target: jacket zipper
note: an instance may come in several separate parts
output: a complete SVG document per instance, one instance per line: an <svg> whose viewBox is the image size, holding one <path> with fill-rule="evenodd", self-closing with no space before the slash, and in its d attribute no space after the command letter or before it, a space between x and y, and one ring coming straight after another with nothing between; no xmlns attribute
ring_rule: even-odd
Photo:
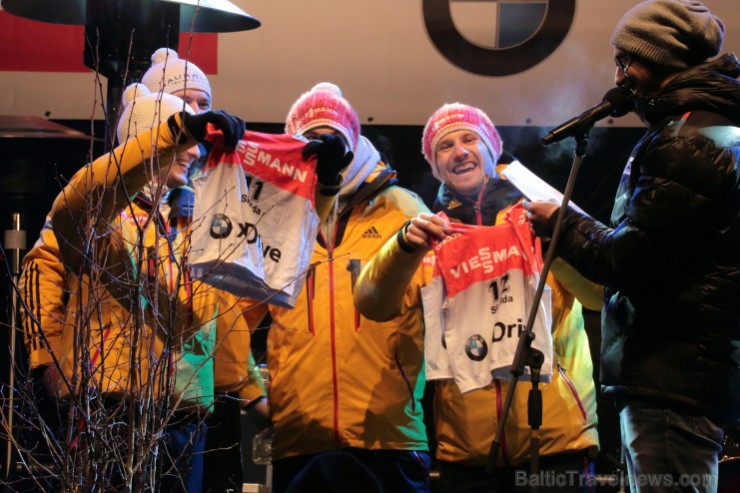
<svg viewBox="0 0 740 493"><path fill-rule="evenodd" d="M413 389L409 380L403 369L403 368L397 354L395 352L393 357L396 364L409 393L411 399L412 411L415 412L416 410L416 400L414 394Z"/></svg>
<svg viewBox="0 0 740 493"><path fill-rule="evenodd" d="M338 379L336 355L336 335L334 297L334 266L332 256L332 249L330 249L328 266L329 274L329 298L331 351L332 373L334 401L333 403L334 411L334 431L335 443L340 444L339 426Z"/></svg>
<svg viewBox="0 0 740 493"><path fill-rule="evenodd" d="M481 206L488 180L487 177L484 177L483 184L473 205L476 219L476 226L482 226L483 224ZM500 380L494 380L495 384L495 401L497 420L498 423L502 418L503 407L502 390ZM500 450L502 455L502 459L505 466L509 466L505 428L503 429L501 437Z"/></svg>
<svg viewBox="0 0 740 493"><path fill-rule="evenodd" d="M314 312L313 305L315 293L315 268L313 267L309 270L306 282L308 327L310 333L315 336Z"/></svg>
<svg viewBox="0 0 740 493"><path fill-rule="evenodd" d="M334 228L332 236L326 244L328 259L327 263L329 283L329 318L330 340L333 392L333 409L334 417L333 422L335 443L340 444L339 402L338 375L336 351L336 331L334 290L335 286L334 279L334 273L333 250L336 238L338 228Z"/></svg>
<svg viewBox="0 0 740 493"><path fill-rule="evenodd" d="M496 408L497 421L498 423L502 419L503 405L501 382L500 380L494 380L495 386L495 394L496 400L495 404ZM505 466L509 466L509 462L507 452L507 444L506 442L505 427L503 432L502 430L501 441L501 447L502 459Z"/></svg>
<svg viewBox="0 0 740 493"><path fill-rule="evenodd" d="M188 321L191 326L194 322L194 313L193 292L192 279L190 275L190 271L188 254L190 250L190 238L188 234L183 240L182 250L183 254L180 267L180 273L186 293L186 301L185 305L188 316ZM167 228L167 238L169 238L174 234L186 230L188 224L192 218L189 220L184 216L178 216L175 220L175 225L174 232L168 223ZM173 270L173 264L176 265L176 261L174 249L172 242L168 240L168 246L171 260L170 264L171 292L176 295L178 287L176 286Z"/></svg>
<svg viewBox="0 0 740 493"><path fill-rule="evenodd" d="M356 282L358 277L361 270L361 260L357 259L350 259L348 265L348 269L346 269L350 272L351 280L351 292L353 295ZM354 311L354 328L355 332L359 331L361 319L359 310L355 306Z"/></svg>
<svg viewBox="0 0 740 493"><path fill-rule="evenodd" d="M582 402L574 385L570 379L567 375L566 371L558 361L557 366L562 377L569 389L576 402L583 418L585 422L587 418L587 414Z"/></svg>
<svg viewBox="0 0 740 493"><path fill-rule="evenodd" d="M483 184L473 205L476 219L476 225L481 226L482 224L482 220L481 205L487 183L487 177L484 177Z"/></svg>

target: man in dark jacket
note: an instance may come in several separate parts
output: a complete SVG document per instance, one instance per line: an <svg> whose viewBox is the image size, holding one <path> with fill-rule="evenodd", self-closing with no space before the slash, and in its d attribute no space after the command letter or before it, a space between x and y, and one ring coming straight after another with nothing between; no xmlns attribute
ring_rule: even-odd
<svg viewBox="0 0 740 493"><path fill-rule="evenodd" d="M568 208L557 252L590 279L607 286L602 318L601 381L605 391L614 397L620 412L622 434L633 491L673 491L681 485L700 483L694 491L716 491L718 454L723 438L722 425L738 422L740 411L740 147L740 63L732 53L707 62L720 52L724 33L724 24L699 2L686 0L649 0L636 5L622 17L612 37L617 67L615 83L632 91L633 108L647 126L647 132L634 149L624 171L616 197L610 227ZM536 233L550 237L555 224L557 206L536 201L527 205Z"/></svg>

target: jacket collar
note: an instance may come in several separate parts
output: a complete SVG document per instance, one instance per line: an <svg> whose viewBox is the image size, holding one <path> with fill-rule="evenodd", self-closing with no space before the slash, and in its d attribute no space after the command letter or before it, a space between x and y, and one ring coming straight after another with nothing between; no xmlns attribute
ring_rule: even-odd
<svg viewBox="0 0 740 493"><path fill-rule="evenodd" d="M483 193L476 197L471 198L458 194L444 184L440 186L439 192L433 208L435 212L443 211L450 219L467 224L479 224L476 210L480 211L481 225L495 225L497 215L503 210L514 204L524 196L508 181L500 178L490 178L484 186Z"/></svg>
<svg viewBox="0 0 740 493"><path fill-rule="evenodd" d="M663 88L656 93L633 95L632 98L637 115L648 124L658 122L669 116L688 111L704 110L720 114L740 125L740 82L736 80L740 73L740 63L735 55L730 53L717 59L686 70L680 73Z"/></svg>

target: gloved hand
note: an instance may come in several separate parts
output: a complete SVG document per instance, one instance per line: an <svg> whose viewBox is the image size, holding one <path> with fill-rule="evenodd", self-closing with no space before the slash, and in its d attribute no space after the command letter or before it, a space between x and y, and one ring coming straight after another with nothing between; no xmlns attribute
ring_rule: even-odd
<svg viewBox="0 0 740 493"><path fill-rule="evenodd" d="M320 183L324 185L337 185L340 180L340 172L350 164L354 156L352 151L346 151L344 142L341 137L329 134L322 134L319 140L312 140L305 145L302 152L303 158L308 159L314 155L317 157L317 175Z"/></svg>
<svg viewBox="0 0 740 493"><path fill-rule="evenodd" d="M225 148L230 149L235 148L238 142L242 137L246 129L246 125L243 120L222 110L213 110L197 115L192 115L186 112L180 112L183 125L190 135L200 142L204 142L208 123L212 124L223 132Z"/></svg>

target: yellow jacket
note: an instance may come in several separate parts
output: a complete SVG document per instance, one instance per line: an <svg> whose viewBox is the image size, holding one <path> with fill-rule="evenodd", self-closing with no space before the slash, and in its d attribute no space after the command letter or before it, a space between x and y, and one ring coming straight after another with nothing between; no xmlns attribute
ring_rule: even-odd
<svg viewBox="0 0 740 493"><path fill-rule="evenodd" d="M543 456L572 451L586 450L595 455L599 446L597 427L596 397L591 356L581 312L581 304L550 273L547 284L552 288L554 368L550 383L540 385L543 403L539 453ZM484 465L496 432L510 381L496 380L488 386L462 395L453 381L441 381L437 383L435 395L435 425L438 443L437 457L441 460L464 463L468 465ZM531 431L527 420L528 393L532 386L527 382L518 382L505 426L497 462L498 466L518 464L530 460Z"/></svg>
<svg viewBox="0 0 740 493"><path fill-rule="evenodd" d="M592 303L597 299L599 288L576 275L574 270L557 258L547 279L552 291L554 362L555 367L550 384L541 384L543 404L543 422L540 431L540 455L548 455L568 451L587 450L595 455L599 445L597 430L596 400L592 362L581 311L581 304L572 293L580 293ZM435 396L435 427L438 444L437 459L479 467L486 463L508 388L508 381L496 380L485 388L462 394L452 380L437 382ZM418 272L431 269L432 262L422 262L427 252L406 253L400 247L395 235L364 269L355 289L355 301L362 314L370 318L382 320L390 314L408 316L407 312L421 312L423 308L417 294L423 285ZM532 384L518 383L505 427L497 462L499 466L521 463L530 459L530 430L527 420L527 396ZM567 280L569 290L552 275L559 273ZM507 207L493 215L500 220L506 213ZM467 217L486 217L471 210ZM514 191L511 206L518 200ZM410 305L408 299L413 296L418 298ZM481 212L480 202L475 210ZM513 193L510 189L501 193Z"/></svg>
<svg viewBox="0 0 740 493"><path fill-rule="evenodd" d="M62 356L62 334L69 291L69 284L60 255L56 237L51 228L51 221L47 220L36 243L23 259L23 271L18 284L25 309L21 310L26 347L31 368L57 364ZM249 315L249 302L223 292L219 300L219 316L216 320L216 337L214 353L215 390L217 394L237 392L244 405L266 395L267 391L250 349L251 331L260 321Z"/></svg>
<svg viewBox="0 0 740 493"><path fill-rule="evenodd" d="M216 333L216 344L214 353L215 389L217 394L237 393L244 406L257 399L267 395L266 387L256 362L251 351L251 333L258 325L262 318L253 308L255 301L228 294L224 294L225 303L220 306Z"/></svg>
<svg viewBox="0 0 740 493"><path fill-rule="evenodd" d="M189 279L186 269L182 269L187 240L185 235L171 236L157 209L140 193L152 179L148 172L150 159L166 167L176 154L196 143L189 135L178 143L166 121L97 159L77 173L54 202L51 219L69 282L69 298L59 346L53 347L65 378L61 391L62 396L94 387L107 396L121 398L150 389L155 396L165 392L174 396L173 404L181 409L209 411L213 400L213 354L216 332L215 320L224 301L215 289Z"/></svg>
<svg viewBox="0 0 740 493"><path fill-rule="evenodd" d="M23 259L23 269L19 284L19 289L25 309L21 310L21 315L30 367L35 368L59 363L62 355L62 335L69 292L69 284L61 258L56 238L51 228L51 221L47 220L36 243ZM219 299L219 316L216 320L216 335L214 355L215 393L220 394L237 392L244 405L266 395L266 389L251 351L251 331L260 321L248 316L250 300L241 299L223 292Z"/></svg>
<svg viewBox="0 0 740 493"><path fill-rule="evenodd" d="M425 384L420 312L409 312L383 323L377 323L360 316L353 306L352 289L361 269L372 258L388 237L392 235L410 218L427 209L415 195L397 186L387 184L393 175L381 164L356 193L349 213L338 222L336 238L318 242L311 263L312 267L293 310L270 307L273 323L268 335L269 398L274 430L273 455L275 459L345 447L369 449L428 450L421 403Z"/></svg>
<svg viewBox="0 0 740 493"><path fill-rule="evenodd" d="M25 342L31 369L46 365L56 364L55 358L62 358L62 331L64 327L66 305L69 291L66 272L60 256L57 240L51 228L51 221L48 217L34 246L23 258L22 271L19 281L19 289L22 305L21 316L25 338Z"/></svg>
<svg viewBox="0 0 740 493"><path fill-rule="evenodd" d="M57 241L51 227L51 221L48 216L39 238L34 246L23 259L23 270L19 284L25 309L21 311L27 349L31 368L59 363L62 355L62 333L64 326L66 308L70 291L69 284ZM257 366L251 354L250 321L255 328L259 320L250 320L241 314L244 301L226 293L222 293L218 298L220 316L216 320L216 336L214 353L215 393L237 393L245 405L266 394L266 390Z"/></svg>

